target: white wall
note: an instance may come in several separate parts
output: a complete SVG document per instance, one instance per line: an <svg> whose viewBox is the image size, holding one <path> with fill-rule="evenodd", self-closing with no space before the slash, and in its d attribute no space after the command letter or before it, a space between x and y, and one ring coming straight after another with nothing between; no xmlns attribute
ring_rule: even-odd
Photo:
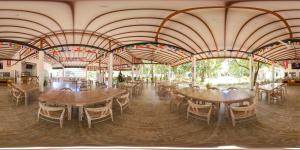
<svg viewBox="0 0 300 150"><path fill-rule="evenodd" d="M296 77L298 77L299 79L300 75L300 69L292 69L291 64L290 62L288 65L288 68L284 70L286 71L284 72L296 72ZM291 77L290 74L288 74L289 76L287 77Z"/></svg>
<svg viewBox="0 0 300 150"><path fill-rule="evenodd" d="M3 65L3 69L0 69L0 72L10 72L10 71L7 67L7 61L2 60L1 62L0 60L0 63L4 64Z"/></svg>
<svg viewBox="0 0 300 150"><path fill-rule="evenodd" d="M3 61L0 61L3 65L3 69L0 69L0 72L10 72L10 77L14 77L15 71L14 72L15 69L13 68L21 67L19 65L8 67L7 65L7 61L5 60L1 60ZM11 64L14 64L13 60L12 62L11 60Z"/></svg>
<svg viewBox="0 0 300 150"><path fill-rule="evenodd" d="M13 77L15 77L15 71L16 69L19 73L19 77L21 76L21 72L27 71L26 70L25 65L23 65L21 64L25 62L20 62L19 61L16 65L12 60L11 64L13 64L9 67L7 67L7 62L5 61L0 61L3 62L4 69L0 69L0 72L10 72L10 76ZM51 76L50 75L52 69L52 65L46 62L44 62L44 72L43 70L45 78L46 79L47 79ZM36 64L37 59L32 58L33 59L31 59L24 61L32 64L35 64ZM35 70L34 68L32 72L32 75L36 75L36 69ZM16 79L19 81L20 81L20 79ZM35 65L35 69L37 67L36 66L36 65Z"/></svg>

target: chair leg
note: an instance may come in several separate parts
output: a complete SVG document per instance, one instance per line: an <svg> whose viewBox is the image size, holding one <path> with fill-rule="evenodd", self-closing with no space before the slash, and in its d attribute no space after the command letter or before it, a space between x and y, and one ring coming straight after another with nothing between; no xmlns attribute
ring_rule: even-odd
<svg viewBox="0 0 300 150"><path fill-rule="evenodd" d="M60 119L60 128L64 127L63 126L63 119Z"/></svg>
<svg viewBox="0 0 300 150"><path fill-rule="evenodd" d="M170 112L172 112L172 101L170 101Z"/></svg>
<svg viewBox="0 0 300 150"><path fill-rule="evenodd" d="M181 103L180 103L178 104L177 105L177 110L179 114L180 112Z"/></svg>
<svg viewBox="0 0 300 150"><path fill-rule="evenodd" d="M88 123L88 127L91 128L91 120L89 119L87 119Z"/></svg>
<svg viewBox="0 0 300 150"><path fill-rule="evenodd" d="M232 124L234 128L236 124L236 123L234 118L232 116Z"/></svg>
<svg viewBox="0 0 300 150"><path fill-rule="evenodd" d="M120 107L120 112L122 116L123 109L121 105Z"/></svg>
<svg viewBox="0 0 300 150"><path fill-rule="evenodd" d="M207 120L208 126L210 123L210 115L208 115Z"/></svg>
<svg viewBox="0 0 300 150"><path fill-rule="evenodd" d="M187 121L189 117L189 112L187 112Z"/></svg>

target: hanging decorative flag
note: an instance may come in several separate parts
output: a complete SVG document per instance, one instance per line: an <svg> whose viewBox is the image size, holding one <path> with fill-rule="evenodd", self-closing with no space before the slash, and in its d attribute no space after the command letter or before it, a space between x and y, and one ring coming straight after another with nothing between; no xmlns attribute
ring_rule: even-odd
<svg viewBox="0 0 300 150"><path fill-rule="evenodd" d="M78 47L73 50L76 52L81 52L81 51L80 47Z"/></svg>
<svg viewBox="0 0 300 150"><path fill-rule="evenodd" d="M284 60L283 62L283 66L286 70L288 67L288 60Z"/></svg>
<svg viewBox="0 0 300 150"><path fill-rule="evenodd" d="M10 67L11 65L11 60L7 60L7 66Z"/></svg>
<svg viewBox="0 0 300 150"><path fill-rule="evenodd" d="M59 51L55 49L53 49L52 52L53 55L58 55L59 53Z"/></svg>

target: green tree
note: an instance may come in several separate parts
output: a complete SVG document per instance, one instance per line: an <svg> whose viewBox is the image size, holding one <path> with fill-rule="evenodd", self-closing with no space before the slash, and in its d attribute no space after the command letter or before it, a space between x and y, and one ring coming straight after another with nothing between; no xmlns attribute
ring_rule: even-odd
<svg viewBox="0 0 300 150"><path fill-rule="evenodd" d="M201 80L201 82L205 82L204 81L205 78L216 77L220 69L222 64L224 61L224 59L211 59L207 60L201 60L196 62L196 71Z"/></svg>

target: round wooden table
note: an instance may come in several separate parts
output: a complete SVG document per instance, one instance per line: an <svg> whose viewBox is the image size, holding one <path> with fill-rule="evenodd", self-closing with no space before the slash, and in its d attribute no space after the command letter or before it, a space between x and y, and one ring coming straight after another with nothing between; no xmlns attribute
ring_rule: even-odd
<svg viewBox="0 0 300 150"><path fill-rule="evenodd" d="M245 89L231 90L210 90L198 89L187 87L189 88L176 89L176 92L188 98L190 98L194 100L198 100L215 104L218 106L222 103L225 105L225 109L227 109L228 108L230 104L237 103L241 103L246 101L251 102L252 102L254 97L255 97L255 92L250 90Z"/></svg>
<svg viewBox="0 0 300 150"><path fill-rule="evenodd" d="M100 88L90 91L71 92L69 91L51 90L43 94L39 97L40 102L45 102L49 104L66 105L68 110L68 120L71 120L72 106L75 106L79 108L79 119L81 122L83 115L83 106L90 105L107 101L116 97L117 97L126 92L126 91L122 89L112 88Z"/></svg>

